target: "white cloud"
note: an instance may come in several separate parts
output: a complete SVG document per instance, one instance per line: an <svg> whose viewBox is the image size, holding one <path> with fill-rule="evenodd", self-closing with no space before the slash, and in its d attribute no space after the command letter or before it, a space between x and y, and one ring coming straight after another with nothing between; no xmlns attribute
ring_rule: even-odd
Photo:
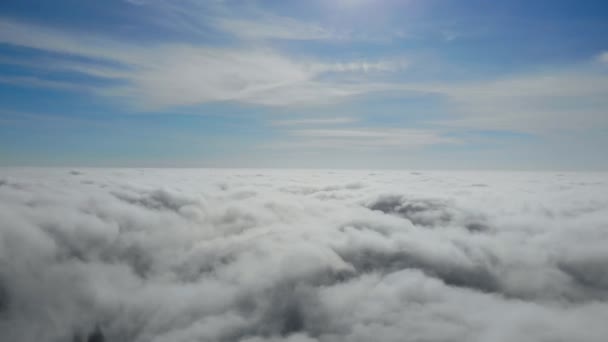
<svg viewBox="0 0 608 342"><path fill-rule="evenodd" d="M229 17L214 18L213 20L209 20L212 26L219 31L226 32L248 42L276 40L305 41L327 41L344 43L345 42L361 42L384 43L390 42L394 38L402 38L406 36L401 32L386 32L369 34L369 33L358 32L339 30L324 26L318 23L302 21L294 18L274 15L261 11L254 11L251 13L247 13L247 18L257 18L255 19L248 19Z"/></svg>
<svg viewBox="0 0 608 342"><path fill-rule="evenodd" d="M124 86L102 86L98 93L110 96L122 96L143 108L155 108L197 104L214 101L233 101L273 106L287 106L331 103L349 96L380 90L380 85L363 83L352 84L319 80L318 76L327 72L357 72L388 71L395 67L395 62L359 62L331 64L300 62L269 49L233 48L215 48L181 44L165 44L150 46L126 43L105 38L68 32L2 19L0 23L0 42L65 54L104 60L101 65L65 62L55 63L48 66L89 74L93 76L123 79ZM45 86L41 80L38 85Z"/></svg>
<svg viewBox="0 0 608 342"><path fill-rule="evenodd" d="M374 62L364 61L356 61L337 63L319 63L310 65L309 68L313 71L318 73L333 72L391 72L405 69L409 65L408 61L404 59L396 60L388 60L388 59Z"/></svg>
<svg viewBox="0 0 608 342"><path fill-rule="evenodd" d="M295 119L273 120L269 123L274 126L303 126L324 125L328 125L345 124L357 122L358 120L354 118L348 117L335 117L331 118L317 118Z"/></svg>
<svg viewBox="0 0 608 342"><path fill-rule="evenodd" d="M608 126L605 109L608 104L608 82L602 70L593 70L583 65L565 70L530 73L476 82L471 81L426 83L409 83L405 81L394 83L372 82L369 73L377 72L381 73L398 71L409 66L406 59L389 59L372 61L360 60L333 62L294 59L271 49L251 48L213 48L187 44L169 44L147 45L115 40L106 37L76 33L21 22L5 18L0 20L0 42L60 53L65 56L65 60L56 59L41 65L54 70L68 70L98 77L115 79L122 82L120 86L115 82L103 86L87 87L62 81L31 77L3 77L2 82L25 86L48 87L69 90L85 90L112 97L121 97L141 108L150 109L188 105L217 101L230 101L268 106L303 106L327 104L374 92L389 92L405 95L420 93L435 93L447 99L445 111L452 116L433 123L456 127L523 131L534 133ZM332 76L336 73L346 73L350 78L349 82ZM74 61L71 56L88 57L92 62ZM7 61L18 64L32 64L38 61ZM351 73L358 73L355 83Z"/></svg>
<svg viewBox="0 0 608 342"><path fill-rule="evenodd" d="M265 14L260 18L254 20L246 19L225 18L216 20L215 26L220 29L247 40L266 39L307 40L333 40L346 39L347 36L340 35L325 28L317 24L303 22L292 18Z"/></svg>
<svg viewBox="0 0 608 342"><path fill-rule="evenodd" d="M500 129L521 131L534 133L559 130L570 130L608 125L608 119L604 110L608 104L608 78L586 70L567 70L545 73L527 74L488 81L430 86L427 90L434 91L447 97L457 116L454 120L448 121L456 125L489 129Z"/></svg>
<svg viewBox="0 0 608 342"><path fill-rule="evenodd" d="M38 87L56 89L60 90L75 91L92 90L88 87L79 86L69 82L49 80L31 76L0 76L0 83L18 86L31 87Z"/></svg>
<svg viewBox="0 0 608 342"><path fill-rule="evenodd" d="M600 62L604 63L608 63L608 51L604 52L603 52L597 57Z"/></svg>
<svg viewBox="0 0 608 342"><path fill-rule="evenodd" d="M578 341L603 342L608 331L604 318L608 315L607 238L608 207L606 174L588 173L527 173L285 170L117 169L1 169L0 174L0 334L9 341L85 341L96 329L108 341L323 341L402 341L406 330L410 339L429 341ZM364 134L341 132L340 136L360 136Z"/></svg>
<svg viewBox="0 0 608 342"><path fill-rule="evenodd" d="M139 54L135 46L131 44L123 43L103 37L89 34L72 33L50 27L27 23L0 17L0 43L9 44L65 54L100 59L104 59L121 63L129 64L137 60Z"/></svg>
<svg viewBox="0 0 608 342"><path fill-rule="evenodd" d="M75 72L101 78L112 79L112 78L119 79L126 77L125 70L120 68L101 65L97 63L90 63L74 60L69 60L69 61L56 58L49 58L29 59L5 57L0 57L0 64L14 65L28 68L48 71L61 72L67 71L70 72Z"/></svg>
<svg viewBox="0 0 608 342"><path fill-rule="evenodd" d="M330 29L318 23L303 21L292 17L282 16L266 11L252 3L241 6L230 5L223 1L201 1L191 0L169 1L157 1L153 0L140 2L155 14L149 21L153 24L159 25L178 33L206 36L210 30L225 33L246 41L281 40L349 40L353 38L348 32L342 33Z"/></svg>
<svg viewBox="0 0 608 342"><path fill-rule="evenodd" d="M317 128L313 129L299 129L289 130L288 134L295 138L294 140L285 142L278 144L277 148L342 148L354 149L367 148L411 148L437 144L458 143L458 140L444 136L437 131L417 129L397 129L393 128L375 129L363 128L341 129L321 129Z"/></svg>
<svg viewBox="0 0 608 342"><path fill-rule="evenodd" d="M258 94L307 82L312 76L297 64L282 56L271 51L252 51L200 48L185 46L173 46L164 50L154 61L150 60L151 65L135 73L129 80L133 83L124 89L119 90L153 107L195 104L212 101L229 101L256 102ZM288 97L285 101L291 101Z"/></svg>
<svg viewBox="0 0 608 342"><path fill-rule="evenodd" d="M520 74L479 81L437 82L432 83L428 82L411 83L406 81L397 83L376 83L367 85L367 91L390 92L410 96L418 94L435 94L444 99L444 112L451 114L446 119L433 121L428 123L473 129L507 130L534 133L553 132L563 130L576 130L608 126L608 118L605 114L605 109L608 105L608 80L602 70L594 70L585 65L564 70Z"/></svg>

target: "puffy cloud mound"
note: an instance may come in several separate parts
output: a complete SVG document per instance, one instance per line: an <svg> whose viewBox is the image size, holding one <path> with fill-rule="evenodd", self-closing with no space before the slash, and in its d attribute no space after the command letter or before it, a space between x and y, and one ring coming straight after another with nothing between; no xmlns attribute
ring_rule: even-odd
<svg viewBox="0 0 608 342"><path fill-rule="evenodd" d="M197 341L296 342L328 341L605 341L608 331L608 180L607 174L407 172L233 170L87 169L0 169L0 341L164 342Z"/></svg>

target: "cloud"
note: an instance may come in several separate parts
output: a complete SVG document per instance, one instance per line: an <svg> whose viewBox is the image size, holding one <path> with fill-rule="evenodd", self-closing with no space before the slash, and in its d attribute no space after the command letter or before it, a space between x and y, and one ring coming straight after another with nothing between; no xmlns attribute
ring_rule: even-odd
<svg viewBox="0 0 608 342"><path fill-rule="evenodd" d="M215 20L215 26L221 30L232 34L246 40L269 39L300 40L335 40L346 39L347 35L340 35L325 28L317 24L303 22L292 18L266 14L262 14L262 19L256 19L254 20L248 19L224 18Z"/></svg>
<svg viewBox="0 0 608 342"><path fill-rule="evenodd" d="M60 55L50 60L16 60L2 59L4 63L49 69L55 72L76 72L107 81L94 84L46 78L43 74L36 77L25 75L6 76L0 81L18 86L41 87L72 91L86 91L116 99L121 99L139 109L154 110L212 102L225 101L276 107L318 106L337 103L358 96L382 92L407 96L419 94L435 94L444 106L445 118L433 120L431 124L458 129L500 130L533 133L568 131L608 126L604 109L607 105L608 84L602 70L595 70L591 66L581 65L562 70L532 72L478 81L440 82L410 82L404 79L394 82L379 81L384 76L410 67L407 59L391 58L376 60L317 61L293 58L274 49L248 46L220 47L208 47L192 43L173 43L143 44L91 34L84 34L4 18L0 20L0 42L52 52ZM170 10L184 13L184 8L179 6Z"/></svg>
<svg viewBox="0 0 608 342"><path fill-rule="evenodd" d="M608 105L606 98L608 94L608 82L605 77L584 71L565 71L551 73L526 75L477 84L455 86L442 90L458 106L463 124L469 127L492 128L530 132L540 132L564 129L573 130L608 125L603 109Z"/></svg>
<svg viewBox="0 0 608 342"><path fill-rule="evenodd" d="M36 77L32 76L0 76L0 83L24 87L38 87L54 89L60 90L75 91L80 91L87 90L88 87L81 87L69 82L49 80ZM89 90L93 90L90 87Z"/></svg>
<svg viewBox="0 0 608 342"><path fill-rule="evenodd" d="M437 95L450 117L440 120L435 120L429 123L461 128L514 131L530 133L540 133L562 131L573 131L595 127L608 127L607 117L603 113L607 104L608 82L602 70L595 70L585 65L562 70L557 70L519 74L478 81L440 82L422 82L416 83L404 82L381 85L387 91L399 91L405 94L416 94Z"/></svg>
<svg viewBox="0 0 608 342"><path fill-rule="evenodd" d="M608 283L605 276L608 256L605 252L608 203L604 196L608 182L603 174L594 174L356 171L287 170L49 169L0 169L0 261L0 336L11 341L122 341L370 341L399 341L406 340L450 341L570 340L603 341L608 332L604 320L608 312Z"/></svg>
<svg viewBox="0 0 608 342"><path fill-rule="evenodd" d="M603 53L599 54L597 58L598 60L599 61L603 63L608 63L608 52L601 52Z"/></svg>
<svg viewBox="0 0 608 342"><path fill-rule="evenodd" d="M180 105L189 105L212 101L264 102L264 95L259 95L271 90L280 89L308 82L311 76L297 64L282 56L270 51L251 51L199 48L174 46L164 52L148 67L134 74L130 79L131 84L123 89L115 89L115 93L124 93L153 107L160 107Z"/></svg>
<svg viewBox="0 0 608 342"><path fill-rule="evenodd" d="M452 143L458 143L458 140L444 136L437 131L417 129L375 129L363 128L341 129L331 129L308 128L288 130L288 134L296 139L292 141L280 144L280 148L285 147L297 147L302 148L306 147L327 148L405 148L419 147L428 145Z"/></svg>
<svg viewBox="0 0 608 342"><path fill-rule="evenodd" d="M103 79L119 79L124 78L126 69L118 66L106 66L91 62L86 62L75 60L62 60L58 58L41 58L30 60L20 58L0 57L0 64L4 64L11 65L33 69L37 71L42 70L56 72L74 72L91 76Z"/></svg>
<svg viewBox="0 0 608 342"><path fill-rule="evenodd" d="M124 98L140 107L151 109L179 106L184 106L216 101L232 101L270 106L293 106L332 103L350 96L381 90L382 86L366 82L354 84L320 79L321 74L332 72L367 72L392 70L397 62L359 62L331 64L315 63L294 60L271 49L247 48L218 48L187 44L166 43L152 46L123 42L99 36L68 32L2 18L0 22L0 42L63 54L66 59L72 56L92 58L90 63L76 62L72 63L69 59L49 64L47 68L77 72L100 78L109 78L121 81L121 85L112 84L96 87L96 92L101 95ZM26 85L56 88L60 85L55 82L42 79L19 83ZM74 88L78 89L80 85L75 83Z"/></svg>
<svg viewBox="0 0 608 342"><path fill-rule="evenodd" d="M127 64L137 59L138 54L135 47L131 44L123 43L101 36L90 34L72 33L50 27L27 23L4 17L0 19L0 42L7 44L37 49L69 55L87 57L99 60L108 60Z"/></svg>
<svg viewBox="0 0 608 342"><path fill-rule="evenodd" d="M409 64L407 60L403 59L398 60L385 60L373 62L361 61L355 61L344 63L336 63L314 64L310 66L311 70L318 73L335 72L391 72L401 70L407 68Z"/></svg>
<svg viewBox="0 0 608 342"><path fill-rule="evenodd" d="M293 17L282 16L272 13L257 6L253 3L239 6L222 1L210 1L204 2L188 0L172 1L143 1L131 2L137 5L145 5L140 7L153 14L148 19L148 24L161 26L172 31L187 35L192 34L196 36L209 36L209 32L227 34L244 41L285 40L305 41L314 40L349 40L353 37L347 33L340 33L323 26L319 23L303 21Z"/></svg>
<svg viewBox="0 0 608 342"><path fill-rule="evenodd" d="M269 123L274 126L305 126L324 125L328 125L345 124L357 122L358 120L354 118L348 117L335 117L331 118L318 118L296 119L273 120Z"/></svg>

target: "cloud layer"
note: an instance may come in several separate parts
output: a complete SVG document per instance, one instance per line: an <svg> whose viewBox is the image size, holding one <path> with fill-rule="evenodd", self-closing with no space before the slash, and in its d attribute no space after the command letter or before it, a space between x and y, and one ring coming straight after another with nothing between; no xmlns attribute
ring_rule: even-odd
<svg viewBox="0 0 608 342"><path fill-rule="evenodd" d="M3 169L0 180L0 340L12 341L195 341L604 341L608 331L604 320L608 315L608 261L606 228L608 224L608 179L605 174L384 172L279 171L267 170L123 170Z"/></svg>

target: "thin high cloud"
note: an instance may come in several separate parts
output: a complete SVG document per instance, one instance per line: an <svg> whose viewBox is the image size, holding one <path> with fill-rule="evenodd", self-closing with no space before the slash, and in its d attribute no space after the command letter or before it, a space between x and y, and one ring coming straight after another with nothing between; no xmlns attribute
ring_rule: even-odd
<svg viewBox="0 0 608 342"><path fill-rule="evenodd" d="M279 39L290 40L340 40L347 39L348 37L329 30L317 24L304 22L291 18L264 15L262 20L258 19L254 20L245 19L227 18L220 19L215 21L214 25L219 29L234 35L242 39L249 40Z"/></svg>
<svg viewBox="0 0 608 342"><path fill-rule="evenodd" d="M498 77L475 82L468 81L450 82L441 81L409 82L407 78L387 81L381 77L419 67L405 58L361 59L330 61L311 58L295 58L256 40L271 39L272 34L285 35L283 39L306 40L307 28L323 37L327 30L292 19L279 17L268 20L270 14L264 14L260 20L243 19L224 15L212 20L168 20L173 23L214 22L219 30L241 37L250 34L255 42L243 42L230 47L211 47L200 44L168 42L143 45L101 35L79 33L5 18L0 19L0 42L60 54L48 62L3 59L1 62L38 69L44 68L59 72L74 72L109 81L101 85L88 85L37 76L2 76L0 82L16 86L37 87L71 91L86 91L115 100L122 100L141 110L155 110L225 101L272 107L299 107L331 105L369 94L388 93L399 96L439 95L446 116L430 123L456 129L482 129L516 131L534 133L608 126L604 112L608 85L602 71L595 70L589 65L581 64L564 71L533 72ZM205 11L194 3L178 4L152 2L170 17L204 15ZM284 23L288 30L276 30L270 22ZM222 13L217 4L212 6L211 13ZM603 52L597 59L605 60ZM86 57L87 61L73 57Z"/></svg>
<svg viewBox="0 0 608 342"><path fill-rule="evenodd" d="M93 341L103 336L105 341L162 342L211 341L288 342L404 341L575 341L604 342L608 331L604 318L608 315L608 295L606 239L605 228L608 219L607 178L602 174L346 171L209 170L61 169L5 169L0 172L0 222L0 338L10 341Z"/></svg>
<svg viewBox="0 0 608 342"><path fill-rule="evenodd" d="M443 132L431 130L417 129L377 129L366 127L360 123L358 119L350 117L336 117L332 118L315 118L274 120L269 123L278 129L284 136L281 140L271 144L264 144L259 147L267 149L277 149L322 150L331 149L356 151L361 149L376 150L408 149L419 148L432 145L449 144L459 144L460 140L446 136Z"/></svg>
<svg viewBox="0 0 608 342"><path fill-rule="evenodd" d="M425 87L427 91L436 93L446 97L455 112L455 118L444 123L462 127L485 129L497 129L535 133L565 130L576 130L608 126L608 118L604 114L608 101L608 80L601 70L594 70L586 66L554 72L533 73L509 76L498 79L479 82L464 82L457 84L444 84ZM423 85L420 90L425 90Z"/></svg>
<svg viewBox="0 0 608 342"><path fill-rule="evenodd" d="M221 1L214 1L206 2L186 0L180 1L142 1L143 8L150 10L157 15L149 19L150 24L156 24L181 33L208 36L209 30L213 30L248 43L259 43L277 41L294 41L301 42L312 41L344 43L349 42L366 42L385 43L393 37L402 36L400 33L390 32L387 37L387 32L371 35L365 32L358 32L351 29L341 29L313 20L307 20L281 15L267 11L254 2L236 5ZM340 11L345 8L332 8L334 4L329 4L326 9Z"/></svg>
<svg viewBox="0 0 608 342"><path fill-rule="evenodd" d="M457 144L462 142L459 140L445 135L440 131L417 129L387 129L359 128L314 128L292 129L285 132L291 138L278 144L273 148L296 148L335 149L348 149L352 150L363 149L402 149L419 148L425 146L441 144Z"/></svg>
<svg viewBox="0 0 608 342"><path fill-rule="evenodd" d="M350 40L354 37L347 33L340 33L318 23L305 21L268 12L252 3L236 6L230 6L227 2L217 1L209 1L205 2L188 0L176 1L142 1L131 2L135 5L141 5L140 10L147 10L155 15L147 19L148 23L165 27L170 30L186 34L192 34L206 36L211 29L244 41L284 40L304 41L325 40Z"/></svg>
<svg viewBox="0 0 608 342"><path fill-rule="evenodd" d="M358 121L358 119L350 117L336 117L332 118L315 118L297 119L293 119L273 120L269 122L273 126L304 126L327 125L350 124Z"/></svg>
<svg viewBox="0 0 608 342"><path fill-rule="evenodd" d="M319 76L328 72L367 72L394 70L397 66L403 66L403 62L361 61L333 63L324 63L295 60L271 49L214 48L188 44L162 44L151 46L143 46L119 41L100 36L83 35L20 22L8 19L1 19L0 42L74 56L86 57L105 62L101 64L63 61L49 66L86 74L97 77L124 80L125 86L108 86L97 89L98 94L125 98L143 108L161 108L198 104L217 101L232 101L271 106L291 106L332 103L348 97L379 90L378 84L350 84L336 81L320 80ZM57 83L40 81L28 83L33 86L63 87Z"/></svg>
<svg viewBox="0 0 608 342"><path fill-rule="evenodd" d="M389 59L378 61L355 61L347 62L325 63L321 63L311 64L309 67L311 71L319 73L334 72L361 72L365 73L372 72L395 72L403 70L409 66L409 62L405 59Z"/></svg>

